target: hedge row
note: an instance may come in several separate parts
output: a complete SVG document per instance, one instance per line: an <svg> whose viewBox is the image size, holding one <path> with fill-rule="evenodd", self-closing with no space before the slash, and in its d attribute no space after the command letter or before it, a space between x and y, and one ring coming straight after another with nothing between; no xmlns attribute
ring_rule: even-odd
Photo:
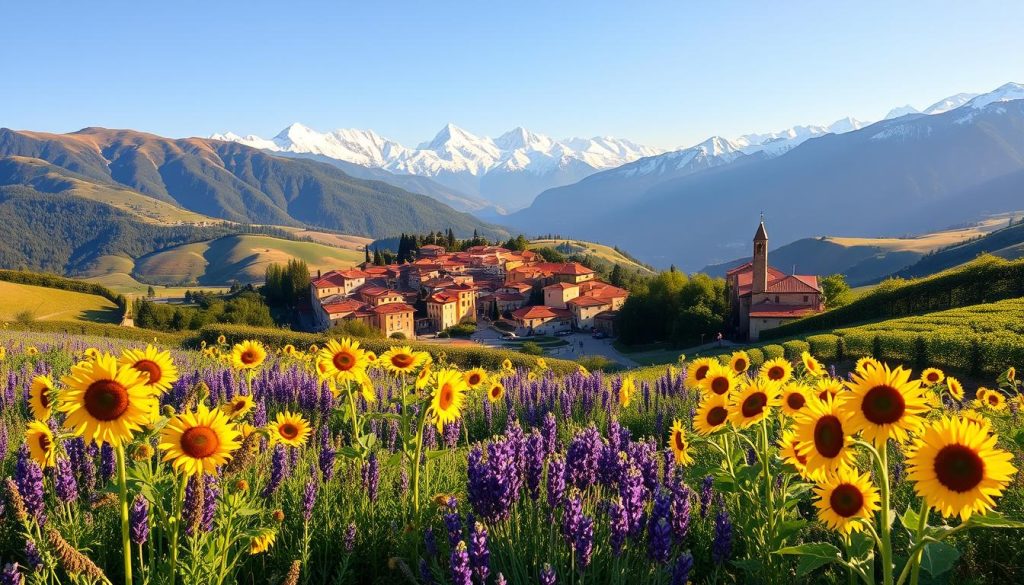
<svg viewBox="0 0 1024 585"><path fill-rule="evenodd" d="M94 323L81 321L48 320L46 321L35 321L28 323L11 322L6 325L9 330L75 335L93 336L153 343L169 346L180 346L187 340L187 334L163 332L141 328L127 327L111 324Z"/></svg>
<svg viewBox="0 0 1024 585"><path fill-rule="evenodd" d="M72 291L100 296L112 301L124 310L126 306L126 300L124 296L116 293L101 285L62 277L57 275L15 270L0 269L0 281Z"/></svg>
<svg viewBox="0 0 1024 585"><path fill-rule="evenodd" d="M480 366L492 370L500 368L502 361L508 359L517 367L535 368L538 358L514 351L473 346L380 339L359 339L361 345L379 354L394 346L410 346L415 350L428 352L438 361L442 355L446 361L464 368ZM257 339L269 347L280 348L289 344L301 349L307 348L313 344L322 345L332 336L325 334L302 333L284 329L260 328L238 325L218 324L206 326L199 330L197 338L191 341L196 344L204 340L207 344L214 344L220 335L224 335L228 344L232 344L248 339ZM557 373L564 374L578 370L578 364L571 361L549 358L544 358L549 368Z"/></svg>
<svg viewBox="0 0 1024 585"><path fill-rule="evenodd" d="M879 288L848 305L764 331L760 336L764 339L780 339L813 332L830 330L863 322L889 319L993 302L1005 299L1024 296L1024 259L1009 261L992 256L983 256L968 264L930 277L912 281L883 283Z"/></svg>

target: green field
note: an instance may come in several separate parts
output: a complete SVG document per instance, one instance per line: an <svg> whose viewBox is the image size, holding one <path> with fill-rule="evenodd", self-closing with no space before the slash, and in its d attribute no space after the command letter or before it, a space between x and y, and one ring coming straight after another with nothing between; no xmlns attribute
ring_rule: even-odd
<svg viewBox="0 0 1024 585"><path fill-rule="evenodd" d="M363 260L363 253L310 242L293 241L258 235L240 235L221 238L212 241L183 245L151 254L136 260L130 274L134 279L168 286L222 286L234 281L245 283L261 282L267 266L273 263L283 264L293 258L305 261L312 270L327 270L348 268ZM124 274L125 263L118 266L117 261L111 260L107 267L113 268L107 274ZM121 286L129 284L122 281Z"/></svg>
<svg viewBox="0 0 1024 585"><path fill-rule="evenodd" d="M566 254L581 254L590 255L599 260L620 265L624 268L636 270L649 274L654 274L650 269L627 257L610 246L584 241L564 239L539 239L530 241L529 249L546 248L554 248Z"/></svg>
<svg viewBox="0 0 1024 585"><path fill-rule="evenodd" d="M31 315L34 320L72 320L109 323L120 322L121 314L117 306L109 300L99 296L63 290L0 281L0 297L3 301L0 305L0 320L11 321L18 319L20 315Z"/></svg>

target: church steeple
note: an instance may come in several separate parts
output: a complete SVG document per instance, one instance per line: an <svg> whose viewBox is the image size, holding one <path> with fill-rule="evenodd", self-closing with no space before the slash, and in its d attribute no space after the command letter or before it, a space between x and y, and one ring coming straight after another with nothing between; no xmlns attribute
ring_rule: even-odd
<svg viewBox="0 0 1024 585"><path fill-rule="evenodd" d="M767 251L768 239L764 223L762 214L760 223L753 240L754 246L752 264L753 271L752 288L752 293L762 293L766 291L767 281Z"/></svg>

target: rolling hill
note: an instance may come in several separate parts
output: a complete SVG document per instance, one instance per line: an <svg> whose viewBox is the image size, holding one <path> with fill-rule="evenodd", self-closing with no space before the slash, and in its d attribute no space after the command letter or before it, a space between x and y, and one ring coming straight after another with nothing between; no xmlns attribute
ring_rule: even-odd
<svg viewBox="0 0 1024 585"><path fill-rule="evenodd" d="M577 254L591 257L595 262L611 265L619 265L623 268L638 271L645 274L653 274L653 270L618 250L612 247L592 242L564 239L538 239L530 241L528 249L535 250L539 248L553 248L567 256Z"/></svg>
<svg viewBox="0 0 1024 585"><path fill-rule="evenodd" d="M95 295L65 290L0 281L0 298L5 299L0 305L0 321L12 321L17 319L23 314L30 315L33 320L74 320L109 323L118 323L121 318L121 310L109 299Z"/></svg>
<svg viewBox="0 0 1024 585"><path fill-rule="evenodd" d="M322 228L360 236L381 237L403 232L420 232L451 227L458 235L467 236L475 230L491 238L508 237L506 232L427 196L415 194L382 182L354 178L335 166L311 160L280 157L236 143L195 138L171 139L136 131L89 128L65 135L0 129L0 159L15 159L7 165L18 168L17 172L7 171L4 183L34 186L45 192L64 191L80 186L39 176L48 170L38 160L71 172L76 180L93 182L97 189L127 190L206 216L243 223Z"/></svg>
<svg viewBox="0 0 1024 585"><path fill-rule="evenodd" d="M999 215L966 227L953 228L911 237L897 238L862 238L825 236L801 239L770 251L769 258L771 264L785 271L797 270L812 274L844 274L852 286L873 283L917 262L936 250L981 238L1007 225L1012 216ZM750 256L723 263L704 267L701 271L713 276L724 276L729 269L749 261Z"/></svg>
<svg viewBox="0 0 1024 585"><path fill-rule="evenodd" d="M923 257L915 263L897 272L893 275L902 278L916 278L930 275L971 261L982 254L989 254L1009 260L1014 260L1024 257L1024 222L1018 221L1017 223L974 239L946 247Z"/></svg>

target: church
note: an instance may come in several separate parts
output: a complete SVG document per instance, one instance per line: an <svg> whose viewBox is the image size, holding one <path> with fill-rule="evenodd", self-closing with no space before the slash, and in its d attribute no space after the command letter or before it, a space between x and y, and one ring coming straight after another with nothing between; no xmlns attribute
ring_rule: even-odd
<svg viewBox="0 0 1024 585"><path fill-rule="evenodd" d="M762 331L787 323L810 314L824 311L824 300L817 276L788 274L768 265L768 239L763 218L753 239L753 259L728 271L726 277L730 300L730 324L738 340L756 341Z"/></svg>

